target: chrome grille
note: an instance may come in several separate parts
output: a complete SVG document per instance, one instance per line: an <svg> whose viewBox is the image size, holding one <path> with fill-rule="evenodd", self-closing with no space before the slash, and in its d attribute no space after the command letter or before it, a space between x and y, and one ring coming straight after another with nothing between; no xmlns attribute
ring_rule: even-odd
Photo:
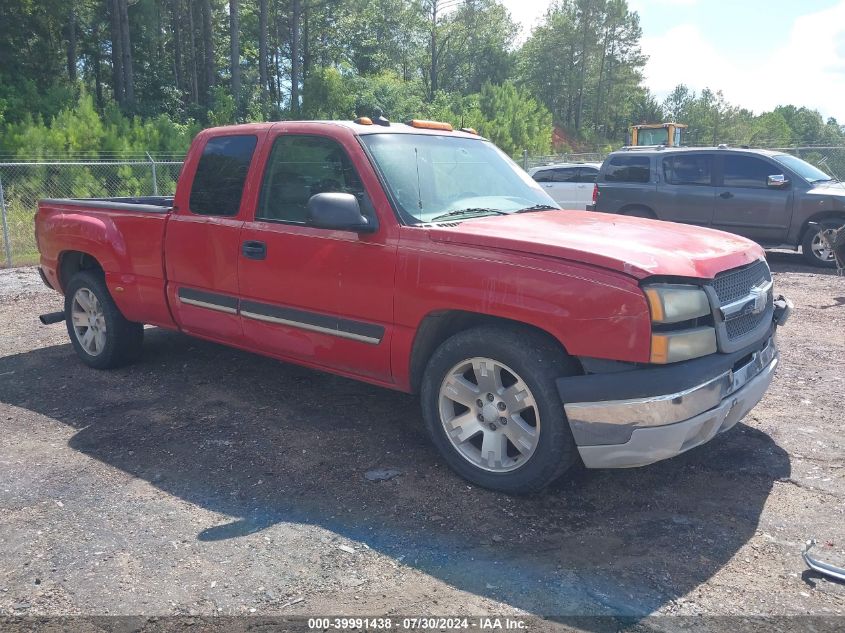
<svg viewBox="0 0 845 633"><path fill-rule="evenodd" d="M732 340L749 333L755 329L760 322L761 318L765 316L765 314L746 314L732 319L725 322L728 338Z"/></svg>
<svg viewBox="0 0 845 633"><path fill-rule="evenodd" d="M712 285L719 299L721 305L725 305L730 302L744 297L752 287L766 281L771 281L771 274L767 264L763 259L745 267L725 272L716 276Z"/></svg>
<svg viewBox="0 0 845 633"><path fill-rule="evenodd" d="M717 275L712 283L712 287L721 308L750 296L753 288L758 288L771 281L771 273L765 260L761 260L744 267L731 270ZM762 326L763 321L771 317L771 308L773 300L773 293L769 291L766 301L766 309L756 314L752 312L745 312L731 316L727 315L724 322L724 329L717 328L717 334L721 340L728 339L722 343L737 341L743 337L752 333L758 328Z"/></svg>

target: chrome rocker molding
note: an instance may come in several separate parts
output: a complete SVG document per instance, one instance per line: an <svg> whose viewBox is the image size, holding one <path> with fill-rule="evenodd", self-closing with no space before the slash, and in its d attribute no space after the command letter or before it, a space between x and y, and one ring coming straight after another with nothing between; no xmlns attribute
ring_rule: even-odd
<svg viewBox="0 0 845 633"><path fill-rule="evenodd" d="M612 401L565 404L565 410L583 461L588 468L617 468L641 466L677 455L706 442L716 435L733 427L761 400L773 377L778 361L776 345L772 337L763 349L753 354L750 360L741 367L725 372L706 382L681 392L652 397ZM630 438L624 443L595 444L597 427L607 429L608 438L618 438L621 432ZM592 445L585 445L577 440L589 435L583 431L589 428Z"/></svg>

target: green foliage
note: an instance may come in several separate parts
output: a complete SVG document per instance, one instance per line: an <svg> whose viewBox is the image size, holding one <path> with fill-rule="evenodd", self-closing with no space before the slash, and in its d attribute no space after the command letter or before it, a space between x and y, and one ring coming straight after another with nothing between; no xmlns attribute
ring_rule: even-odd
<svg viewBox="0 0 845 633"><path fill-rule="evenodd" d="M495 0L470 0L459 5L444 23L443 37L446 42L439 62L440 70L439 90L467 94L479 92L485 83L501 84L513 77L515 57L510 45L517 37L519 29L503 5Z"/></svg>
<svg viewBox="0 0 845 633"><path fill-rule="evenodd" d="M348 119L354 117L355 103L351 82L342 76L340 71L335 68L325 68L317 70L306 78L304 86L304 95L302 113L304 118L316 120L329 119Z"/></svg>
<svg viewBox="0 0 845 633"><path fill-rule="evenodd" d="M625 0L559 0L551 4L543 21L533 31L519 53L519 65L522 82L552 113L556 122L578 137L585 138L589 136L622 139L633 118L642 112L644 104L641 73L646 60L638 44L642 34L637 13L630 11Z"/></svg>
<svg viewBox="0 0 845 633"><path fill-rule="evenodd" d="M404 121L426 115L426 108L422 87L419 82L403 82L394 73L385 72L371 77L355 76L351 78L352 93L354 97L354 111L357 116L374 116L377 110L381 110L389 119L396 121Z"/></svg>
<svg viewBox="0 0 845 633"><path fill-rule="evenodd" d="M673 119L690 125L687 142L768 145L845 143L843 128L834 120L824 121L817 111L788 104L758 115L727 102L719 91L707 89L698 94L680 84L661 105L643 85L640 17L624 0L554 0L522 46L516 46L518 30L501 0L255 0L239 2L240 92L231 91L229 1L129 0L127 4L134 102L115 99L113 50L116 38L110 18L116 0L0 0L0 152L18 157L132 155L142 151L180 153L200 126L278 119L348 119L382 110L393 122L422 117L478 128L512 153L548 151L554 122L558 144L576 150L620 146L630 124ZM261 6L266 6L266 76L260 80ZM211 31L204 33L204 5L209 7ZM290 103L296 86L301 99Z"/></svg>
<svg viewBox="0 0 845 633"><path fill-rule="evenodd" d="M486 83L479 93L465 96L439 91L429 103L424 100L422 84L404 81L393 73L386 71L374 76L365 77L350 73L345 75L335 69L326 69L306 79L303 112L307 118L322 119L348 119L358 116L374 116L380 111L394 121L404 121L414 118L424 118L450 122L456 127L474 127L490 138L505 151L515 155L526 149L532 152L547 152L550 146L551 132L551 115L547 108L535 100L528 91L508 82L501 85Z"/></svg>
<svg viewBox="0 0 845 633"><path fill-rule="evenodd" d="M181 155L186 152L192 138L201 128L196 122L176 123L163 114L146 120L139 117L125 117L116 106L109 106L102 115L95 110L92 96L82 93L75 106L63 109L47 124L40 115L25 117L21 122L4 124L0 137L0 153L30 160L63 157L86 158L97 158L104 154L116 158L142 155L146 152Z"/></svg>
<svg viewBox="0 0 845 633"><path fill-rule="evenodd" d="M511 83L506 83L499 86L489 83L484 85L480 94L478 111L480 116L477 126L479 132L490 139L507 153L515 156L524 149L532 153L548 153L551 141L551 130L552 116L546 107L535 100L528 91L518 88Z"/></svg>
<svg viewBox="0 0 845 633"><path fill-rule="evenodd" d="M820 145L845 145L845 131L835 120L823 121L819 112L790 105L780 106L771 111L755 115L748 110L728 103L721 92L704 89L699 95L683 84L676 87L662 104L666 118L689 125L686 141L688 145L713 145L721 143L762 147L778 147Z"/></svg>
<svg viewBox="0 0 845 633"><path fill-rule="evenodd" d="M217 86L212 89L212 100L214 107L207 112L206 119L210 126L220 126L236 123L237 104L234 97L224 86Z"/></svg>
<svg viewBox="0 0 845 633"><path fill-rule="evenodd" d="M749 144L756 146L772 146L781 147L789 145L792 140L793 132L782 113L775 111L762 114L752 120L749 138Z"/></svg>

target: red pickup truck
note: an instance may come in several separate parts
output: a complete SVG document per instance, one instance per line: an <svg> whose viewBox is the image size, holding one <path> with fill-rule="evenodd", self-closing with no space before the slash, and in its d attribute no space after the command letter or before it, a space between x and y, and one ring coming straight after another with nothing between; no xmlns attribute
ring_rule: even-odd
<svg viewBox="0 0 845 633"><path fill-rule="evenodd" d="M361 119L351 122L279 122L208 129L195 137L172 198L41 200L35 222L43 280L65 296L65 311L41 317L44 322L64 321L79 358L93 368L110 368L138 357L146 323L421 396L423 418L433 441L451 467L473 483L513 494L542 489L580 459L590 468L640 466L681 453L732 427L763 397L778 362L774 330L788 318L790 303L773 295L771 275L760 247L744 238L717 231L665 222L561 209L499 149L470 130L454 131L446 124L421 121L399 124Z"/></svg>

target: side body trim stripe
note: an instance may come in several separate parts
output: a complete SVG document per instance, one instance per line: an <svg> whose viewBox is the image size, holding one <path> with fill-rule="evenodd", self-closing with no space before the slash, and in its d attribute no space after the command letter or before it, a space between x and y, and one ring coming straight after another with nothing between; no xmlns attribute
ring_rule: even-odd
<svg viewBox="0 0 845 633"><path fill-rule="evenodd" d="M178 288L178 296L181 302L190 305L206 308L230 314L237 314L238 302L238 298L230 296L187 288Z"/></svg>
<svg viewBox="0 0 845 633"><path fill-rule="evenodd" d="M289 326L371 344L379 345L384 336L385 328L381 326L363 322L290 308L281 307L252 301L243 300L239 301L236 297L187 288L179 288L177 294L180 301L185 304L200 307L230 314L239 314L250 319Z"/></svg>
<svg viewBox="0 0 845 633"><path fill-rule="evenodd" d="M374 344L379 344L383 338L385 330L380 326L342 318L328 316L306 311L269 305L252 301L242 300L240 304L240 311L243 316L258 320L286 325Z"/></svg>

